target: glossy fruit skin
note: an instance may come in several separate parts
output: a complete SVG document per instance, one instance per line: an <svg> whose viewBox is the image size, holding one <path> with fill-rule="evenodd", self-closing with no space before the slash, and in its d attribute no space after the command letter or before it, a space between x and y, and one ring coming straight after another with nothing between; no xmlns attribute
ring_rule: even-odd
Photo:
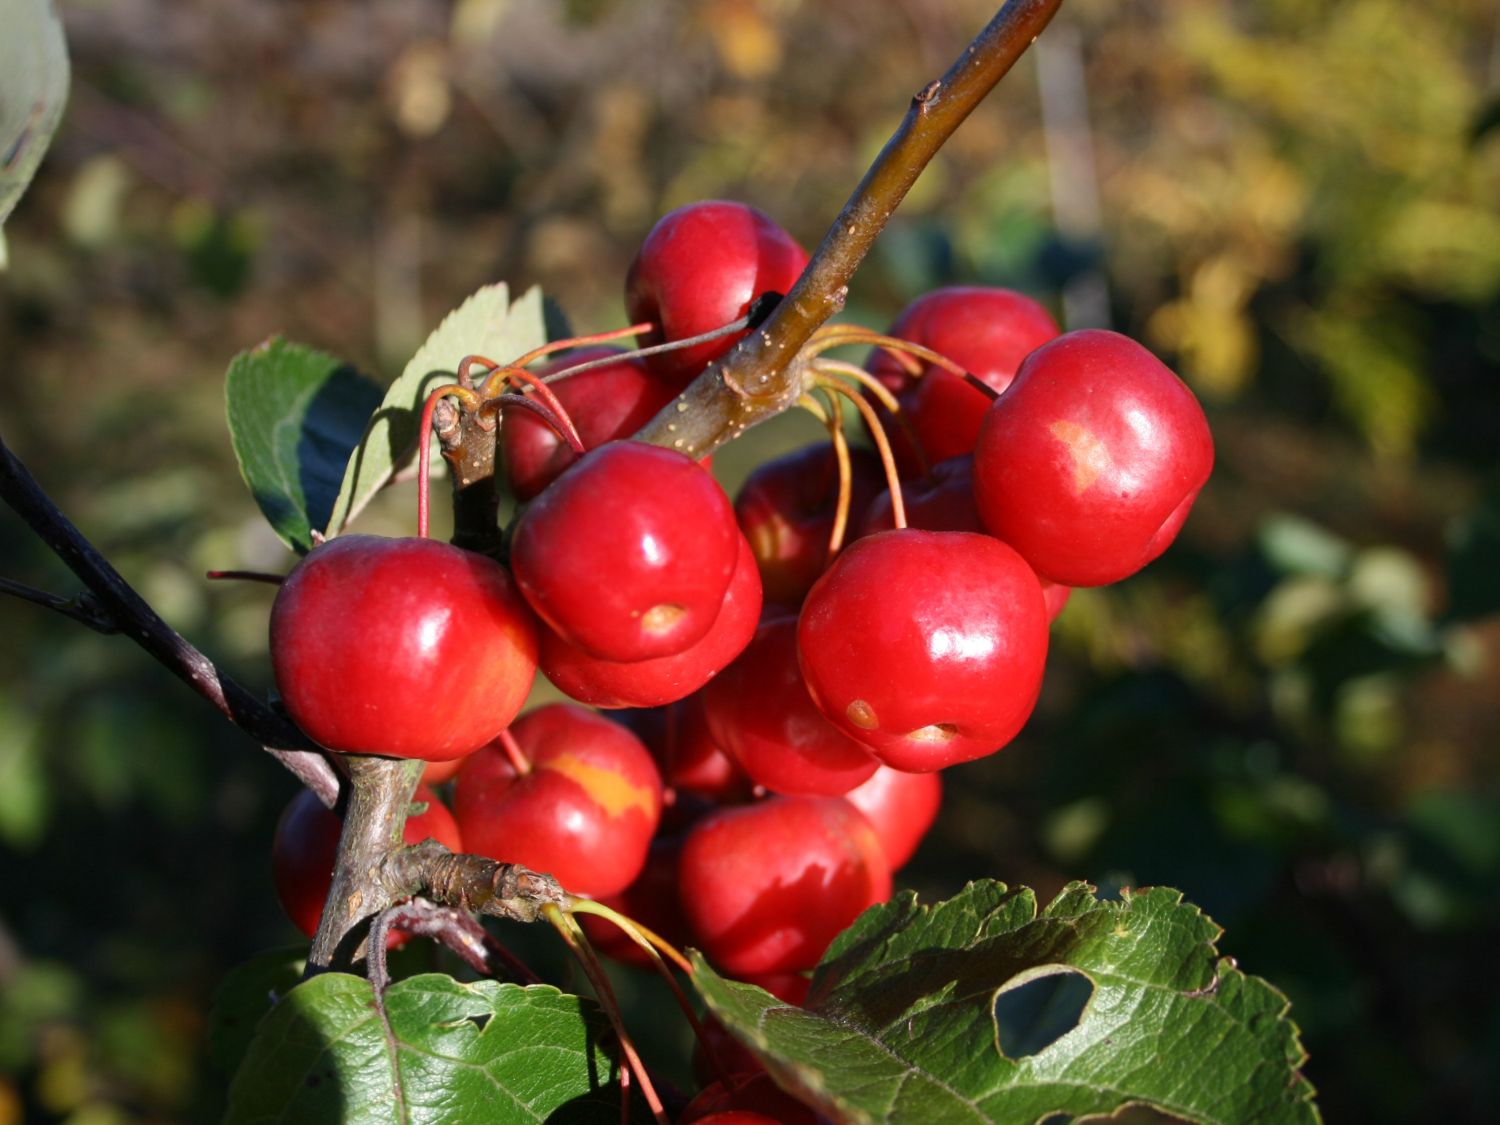
<svg viewBox="0 0 1500 1125"><path fill-rule="evenodd" d="M553 381L549 386L572 419L587 450L610 441L629 437L646 424L672 397L671 391L650 373L640 359L620 357L616 362ZM542 418L524 411L507 412L498 438L512 495L523 501L533 499L580 456ZM620 348L598 346L574 350L535 371L541 376L611 356L621 356Z"/></svg>
<svg viewBox="0 0 1500 1125"><path fill-rule="evenodd" d="M929 476L902 481L902 494L907 526L919 530L985 532L973 498L973 458L966 455L935 462ZM858 525L858 537L895 528L890 490L885 488L868 504Z"/></svg>
<svg viewBox="0 0 1500 1125"><path fill-rule="evenodd" d="M844 794L870 777L879 764L866 746L843 733L821 713L809 695L798 666L796 618L788 616L763 623L744 653L703 691L704 714L711 737L753 781L776 793L828 797Z"/></svg>
<svg viewBox="0 0 1500 1125"><path fill-rule="evenodd" d="M938 773L909 773L883 766L866 781L843 796L864 814L877 833L893 871L900 869L908 862L936 819L942 801L942 784Z"/></svg>
<svg viewBox="0 0 1500 1125"><path fill-rule="evenodd" d="M931 466L930 475L903 481L902 490L908 527L931 531L954 531L987 532L979 516L973 490L973 457L967 455L938 462ZM879 493L866 509L858 531L859 538L895 527L889 489ZM1041 584L1049 620L1055 620L1069 599L1072 588L1042 579Z"/></svg>
<svg viewBox="0 0 1500 1125"><path fill-rule="evenodd" d="M985 527L1017 549L1042 577L1069 586L1097 586L1124 579L1158 556L1175 537L1213 466L1213 441L1201 407L1185 384L1145 348L1124 336L1099 329L1067 333L1028 356L1010 389L988 409L975 452L975 497Z"/></svg>
<svg viewBox="0 0 1500 1125"><path fill-rule="evenodd" d="M700 820L689 832L679 866L682 907L703 950L714 963L730 974L793 972L813 967L836 934L866 908L890 897L890 866L873 827L850 803L838 798L776 797L750 805L721 810Z"/></svg>
<svg viewBox="0 0 1500 1125"><path fill-rule="evenodd" d="M272 876L278 899L291 921L309 938L315 935L331 884L342 824L337 814L325 807L311 791L304 788L296 794L280 816L272 844ZM425 785L417 789L412 803L428 805L424 812L407 818L403 838L406 844L415 844L432 837L457 854L463 850L462 836L454 816ZM400 945L406 936L392 930L390 946Z"/></svg>
<svg viewBox="0 0 1500 1125"><path fill-rule="evenodd" d="M270 617L270 650L277 687L291 717L312 739L330 750L439 761L465 756L495 737L510 722L524 702L535 674L537 645L535 620L503 567L492 559L431 539L345 535L314 548L281 584Z"/></svg>
<svg viewBox="0 0 1500 1125"><path fill-rule="evenodd" d="M827 566L829 540L835 518L840 475L831 442L816 443L760 464L746 479L734 501L735 516L752 549L761 574L766 601L789 607L797 606ZM867 449L851 449L851 500L849 521L852 526L885 482L878 458Z"/></svg>
<svg viewBox="0 0 1500 1125"><path fill-rule="evenodd" d="M521 777L498 745L484 748L467 760L454 785L454 812L470 851L554 875L569 892L597 897L619 893L640 875L662 812L661 778L648 751L630 731L587 709L570 704L552 704L527 712L510 729L532 768Z"/></svg>
<svg viewBox="0 0 1500 1125"><path fill-rule="evenodd" d="M769 1074L760 1073L733 1090L726 1090L721 1082L715 1082L704 1088L689 1104L678 1119L678 1125L697 1123L708 1125L817 1125L820 1119L812 1109L775 1085Z"/></svg>
<svg viewBox="0 0 1500 1125"><path fill-rule="evenodd" d="M802 671L812 698L837 728L867 745L884 764L909 772L926 772L987 755L1010 741L1029 717L1039 692L1047 648L1047 616L1038 579L1017 552L988 535L907 530L880 533L858 541L841 555L809 595L799 622L798 647Z"/></svg>
<svg viewBox="0 0 1500 1125"><path fill-rule="evenodd" d="M1030 351L1059 335L1059 327L1044 307L1024 294L998 287L956 286L932 290L910 303L886 333L922 345L944 355L999 392L1004 390ZM921 445L930 462L967 454L973 447L990 399L954 374L924 362L919 379L909 375L890 353L882 349L873 353L866 368L899 395Z"/></svg>
<svg viewBox="0 0 1500 1125"><path fill-rule="evenodd" d="M657 762L670 797L685 811L692 811L684 797L701 797L713 805L741 803L752 798L753 783L733 759L715 743L708 729L702 703L702 693L698 692L669 706L620 712L617 717L639 736Z"/></svg>
<svg viewBox="0 0 1500 1125"><path fill-rule="evenodd" d="M624 662L606 660L593 656L545 628L541 632L539 664L549 681L575 700L601 708L644 708L668 704L691 695L732 662L741 653L753 636L762 606L760 578L744 536L738 536L738 554L735 569L717 616L707 634L682 652L640 661Z"/></svg>
<svg viewBox="0 0 1500 1125"><path fill-rule="evenodd" d="M531 503L517 525L511 547L511 561L518 586L535 612L566 641L603 660L630 662L677 654L703 639L716 621L738 559L740 538L729 500L714 479L692 460L675 451L632 441L611 442L590 451Z"/></svg>
<svg viewBox="0 0 1500 1125"><path fill-rule="evenodd" d="M660 327L639 340L642 346L683 339L713 330L744 316L752 302L766 291L788 292L805 267L808 256L783 228L758 209L734 201L710 200L686 205L663 216L649 233L627 272L625 302L631 322L651 321ZM676 393L713 360L723 355L746 333L742 332L689 348L647 357L647 363Z"/></svg>

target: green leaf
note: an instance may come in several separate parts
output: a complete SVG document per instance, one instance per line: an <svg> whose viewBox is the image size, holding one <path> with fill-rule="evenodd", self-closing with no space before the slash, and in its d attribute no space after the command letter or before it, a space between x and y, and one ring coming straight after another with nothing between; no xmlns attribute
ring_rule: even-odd
<svg viewBox="0 0 1500 1125"><path fill-rule="evenodd" d="M380 395L379 387L336 358L275 337L234 358L228 369L226 395L231 440L244 478L261 509L280 538L295 551L303 554L312 547L312 529L324 527L337 495L342 469Z"/></svg>
<svg viewBox="0 0 1500 1125"><path fill-rule="evenodd" d="M308 951L305 945L262 952L235 968L220 985L214 996L209 1018L209 1053L214 1066L224 1075L233 1075L244 1057L255 1035L257 1026L281 996L291 991L301 981Z"/></svg>
<svg viewBox="0 0 1500 1125"><path fill-rule="evenodd" d="M698 957L693 982L714 1015L761 1058L777 1081L829 1115L846 1122L1039 1122L1054 1114L1080 1117L1141 1104L1192 1122L1317 1122L1312 1087L1298 1070L1306 1058L1283 996L1267 983L1240 971L1213 948L1221 929L1169 887L1126 892L1119 901L1098 901L1093 887L1072 883L1038 916L1033 892L988 881L971 884L953 900L924 907L909 893L867 912L836 940L817 969L805 1008L789 1007L757 987L720 978ZM1019 990L1058 973L1088 981L1092 994L1059 1025L1056 1010L1031 1011L1029 1027L1005 1029L997 1023L997 1007ZM1041 1049L1021 1057L1014 1044L1028 1041Z"/></svg>
<svg viewBox="0 0 1500 1125"><path fill-rule="evenodd" d="M376 1013L371 985L363 978L333 973L317 976L292 989L263 1020L229 1091L228 1125L255 1125L295 1121L301 1125L353 1121L362 1123L513 1122L619 1122L620 1106L615 1064L601 1045L609 1036L608 1024L593 1004L548 986L523 987L491 981L463 984L441 974L425 974L394 983L384 996L388 1024Z"/></svg>
<svg viewBox="0 0 1500 1125"><path fill-rule="evenodd" d="M479 354L503 363L547 342L543 296L535 286L512 304L506 284L500 283L480 289L443 320L392 384L348 461L326 533L330 536L340 533L402 466L413 460L416 450L422 404L433 389L454 380L458 364L466 355Z"/></svg>
<svg viewBox="0 0 1500 1125"><path fill-rule="evenodd" d="M0 227L5 222L34 175L60 121L68 93L69 65L64 34L58 11L49 0L0 0L0 26L6 33L0 37ZM0 269L5 265L5 246L0 236Z"/></svg>

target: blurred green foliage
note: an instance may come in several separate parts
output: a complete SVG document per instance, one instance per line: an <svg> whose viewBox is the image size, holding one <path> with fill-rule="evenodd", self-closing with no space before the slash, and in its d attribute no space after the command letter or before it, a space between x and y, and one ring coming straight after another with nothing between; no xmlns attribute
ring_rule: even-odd
<svg viewBox="0 0 1500 1125"><path fill-rule="evenodd" d="M1220 464L1177 548L1122 587L1078 593L1058 624L1043 706L1016 746L954 773L944 817L906 877L927 896L986 874L1051 894L1069 878L1176 885L1228 927L1222 948L1290 993L1312 1057L1308 1070L1331 1121L1487 1120L1499 1093L1500 997L1487 963L1500 931L1500 788L1492 733L1500 727L1500 513L1493 424L1500 412L1500 153L1494 5L1474 0L1424 7L1379 0L1176 0L1163 4L1069 0L1048 37L1061 101L1039 95L1037 56L1029 54L926 173L858 276L848 315L880 326L923 288L956 281L1011 285L1136 335L1169 358L1206 400ZM76 85L54 150L7 229L11 270L0 278L0 428L62 505L171 622L249 683L266 686L264 588L208 586L207 567L284 568L291 562L240 485L223 422L223 372L232 354L278 332L390 379L441 315L485 281L543 285L581 331L620 325L624 267L657 214L696 197L743 197L814 243L906 104L992 12L978 1L814 4L801 0L329 3L288 10L263 0L186 11L139 0L66 7ZM9 601L0 617L0 1121L190 1121L216 1116L226 1082L207 1063L207 999L232 964L295 936L276 910L265 860L272 824L294 783L134 648ZM8 513L0 513L0 574L69 593L70 578ZM806 420L782 419L717 458L730 487L762 454L815 436ZM399 487L361 518L370 531L409 530L411 492Z"/></svg>

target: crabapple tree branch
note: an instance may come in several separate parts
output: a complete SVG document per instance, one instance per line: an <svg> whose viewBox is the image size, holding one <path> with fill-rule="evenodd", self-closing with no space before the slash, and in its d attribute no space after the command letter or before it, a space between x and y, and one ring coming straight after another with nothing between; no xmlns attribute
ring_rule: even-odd
<svg viewBox="0 0 1500 1125"><path fill-rule="evenodd" d="M813 332L844 306L850 279L884 226L928 162L1046 26L1062 0L1009 0L943 75L916 94L904 118L833 223L799 279L762 327L746 336L725 357L710 367L635 436L639 439L674 448L698 459L752 426L788 409L803 395L806 367L798 354Z"/></svg>
<svg viewBox="0 0 1500 1125"><path fill-rule="evenodd" d="M339 794L339 779L330 763L293 724L228 676L221 673L209 658L169 626L126 581L54 503L17 456L0 437L0 496L83 583L89 593L70 601L7 582L0 590L61 612L98 632L125 634L253 738L332 808Z"/></svg>

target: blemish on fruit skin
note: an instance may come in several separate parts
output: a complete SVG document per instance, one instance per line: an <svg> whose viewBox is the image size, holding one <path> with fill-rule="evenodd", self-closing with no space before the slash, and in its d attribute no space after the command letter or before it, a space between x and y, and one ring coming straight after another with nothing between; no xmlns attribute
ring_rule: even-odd
<svg viewBox="0 0 1500 1125"><path fill-rule="evenodd" d="M862 729L869 730L876 729L879 725L878 717L873 709L866 701L857 699L851 702L846 709L846 716L852 724Z"/></svg>
<svg viewBox="0 0 1500 1125"><path fill-rule="evenodd" d="M1048 431L1067 446L1074 462L1073 483L1075 494L1082 494L1105 472L1111 467L1112 461L1108 447L1094 432L1076 422L1064 419L1051 423Z"/></svg>
<svg viewBox="0 0 1500 1125"><path fill-rule="evenodd" d="M956 724L948 723L933 724L911 731L907 737L915 741L929 743L945 743L958 735L958 728Z"/></svg>
<svg viewBox="0 0 1500 1125"><path fill-rule="evenodd" d="M572 753L562 753L539 764L539 768L557 772L574 781L612 818L617 818L634 809L649 818L654 815L655 805L653 790L648 786L632 783L615 771L595 765Z"/></svg>
<svg viewBox="0 0 1500 1125"><path fill-rule="evenodd" d="M670 631L687 614L682 606L668 603L662 603L652 607L643 614L641 623L645 631L652 634L660 634Z"/></svg>

